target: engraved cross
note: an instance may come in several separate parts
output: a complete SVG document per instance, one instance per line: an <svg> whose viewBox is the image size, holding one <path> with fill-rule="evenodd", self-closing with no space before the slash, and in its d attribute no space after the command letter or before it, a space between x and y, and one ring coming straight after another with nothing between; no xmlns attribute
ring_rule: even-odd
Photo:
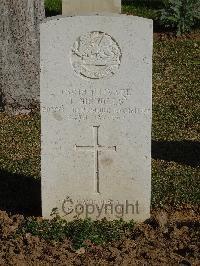
<svg viewBox="0 0 200 266"><path fill-rule="evenodd" d="M95 188L95 192L100 193L100 189L99 170L99 152L102 151L115 151L116 153L117 147L115 146L103 146L99 145L99 139L98 141L99 131L99 127L101 126L93 126L93 139L94 145L92 146L81 146L75 145L75 149L78 151L89 152L93 152L94 154L94 174Z"/></svg>

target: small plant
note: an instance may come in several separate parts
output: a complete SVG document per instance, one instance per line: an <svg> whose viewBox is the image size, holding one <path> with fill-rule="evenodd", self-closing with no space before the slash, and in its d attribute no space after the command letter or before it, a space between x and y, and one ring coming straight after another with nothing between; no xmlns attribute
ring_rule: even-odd
<svg viewBox="0 0 200 266"><path fill-rule="evenodd" d="M134 225L134 221L128 222L124 222L123 220L109 221L105 220L99 221L93 221L89 219L83 220L77 220L70 222L64 220L57 216L57 217L51 220L38 220L34 218L28 218L22 226L18 233L19 234L24 234L29 233L35 236L51 241L61 241L67 238L72 241L74 248L78 249L83 246L88 246L85 244L88 240L94 244L102 244L117 240L128 233L133 229Z"/></svg>
<svg viewBox="0 0 200 266"><path fill-rule="evenodd" d="M192 27L196 24L197 20L200 19L200 4L199 0L163 0L165 7L165 8L161 10L161 17L160 19L162 24L163 24L167 27L171 27L176 29L177 36L191 31Z"/></svg>
<svg viewBox="0 0 200 266"><path fill-rule="evenodd" d="M45 0L45 10L46 16L52 16L62 14L62 0Z"/></svg>

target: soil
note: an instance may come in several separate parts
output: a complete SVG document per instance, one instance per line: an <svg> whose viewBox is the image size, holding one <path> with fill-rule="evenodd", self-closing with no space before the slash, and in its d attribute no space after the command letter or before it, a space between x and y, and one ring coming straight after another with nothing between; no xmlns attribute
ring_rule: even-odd
<svg viewBox="0 0 200 266"><path fill-rule="evenodd" d="M125 236L119 241L100 246L92 244L90 241L86 241L87 248L82 248L78 250L73 249L72 244L68 239L62 242L49 242L32 235L28 234L21 235L16 237L15 232L23 222L25 218L21 215L10 216L5 212L0 212L0 265L93 265L180 265L184 266L191 265L200 265L200 254L199 235L200 224L199 207L185 206L178 209L166 208L152 211L151 218L143 223L136 225L131 231L129 235Z"/></svg>

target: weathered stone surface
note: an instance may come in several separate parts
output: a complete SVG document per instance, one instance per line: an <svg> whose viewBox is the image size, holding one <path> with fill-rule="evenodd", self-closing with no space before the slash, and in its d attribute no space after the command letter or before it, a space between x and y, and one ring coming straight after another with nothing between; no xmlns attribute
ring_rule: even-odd
<svg viewBox="0 0 200 266"><path fill-rule="evenodd" d="M146 219L150 214L151 176L151 97L152 75L152 20L122 15L101 15L97 16L57 17L59 18L47 21L41 25L41 94L42 136L42 203L43 215L48 218L53 208L57 208L60 215L69 220L77 216L81 218L90 217L94 219L112 219L123 218L127 220L133 219L139 221Z"/></svg>
<svg viewBox="0 0 200 266"><path fill-rule="evenodd" d="M3 104L8 112L16 113L27 110L39 103L39 74L40 70L39 59L39 23L44 17L44 10L43 1L39 0L0 0L0 72L0 88L3 98Z"/></svg>
<svg viewBox="0 0 200 266"><path fill-rule="evenodd" d="M121 0L62 0L62 14L65 15L69 16L74 15L79 15L84 13L97 12L97 13L102 12L106 12L121 13Z"/></svg>

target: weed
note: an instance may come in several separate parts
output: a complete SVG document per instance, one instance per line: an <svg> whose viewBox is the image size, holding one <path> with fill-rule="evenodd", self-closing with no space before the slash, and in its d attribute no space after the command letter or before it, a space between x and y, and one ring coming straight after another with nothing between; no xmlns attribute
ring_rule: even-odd
<svg viewBox="0 0 200 266"><path fill-rule="evenodd" d="M71 222L66 221L57 216L57 217L51 220L41 220L39 221L35 218L28 218L21 227L18 232L18 234L24 234L29 233L35 236L51 241L61 241L67 238L72 241L73 247L77 249L83 246L87 247L87 243L88 239L92 243L97 245L101 245L115 240L118 240L129 233L133 229L134 225L133 221L129 222L125 222L121 220L111 221L104 220L98 221L93 221L89 219L83 220L75 220Z"/></svg>

